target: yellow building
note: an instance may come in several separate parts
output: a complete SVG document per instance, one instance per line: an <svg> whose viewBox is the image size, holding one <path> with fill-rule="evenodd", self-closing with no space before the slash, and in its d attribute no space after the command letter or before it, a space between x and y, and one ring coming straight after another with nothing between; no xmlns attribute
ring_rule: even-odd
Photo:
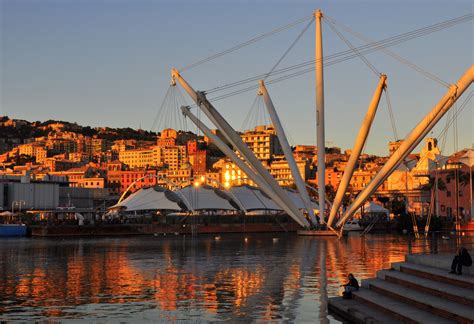
<svg viewBox="0 0 474 324"><path fill-rule="evenodd" d="M18 146L18 154L21 155L25 155L33 157L35 157L36 162L39 163L43 162L46 158L47 156L47 149L44 148L44 144L39 142L32 142L34 143L25 144Z"/></svg>
<svg viewBox="0 0 474 324"><path fill-rule="evenodd" d="M440 151L437 145L437 140L434 138L426 138L425 145L422 149L418 160L415 160L411 163L409 163L408 170L402 165L388 177L388 190L395 191L415 190L428 183L429 181L429 170L435 166L436 155L440 154Z"/></svg>
<svg viewBox="0 0 474 324"><path fill-rule="evenodd" d="M186 146L174 145L176 146L165 146L167 147L155 146L150 148L142 149L125 150L119 152L119 160L131 168L143 168L163 166L171 170L179 170L186 161Z"/></svg>
<svg viewBox="0 0 474 324"><path fill-rule="evenodd" d="M119 161L127 165L131 168L146 168L154 166L161 166L161 149L157 147L153 147L155 148L144 149L124 150L119 152Z"/></svg>
<svg viewBox="0 0 474 324"><path fill-rule="evenodd" d="M269 170L271 175L275 178L280 186L290 186L295 184L294 179L287 161L284 157L280 157L279 159L271 162ZM310 160L306 158L295 158L296 163L300 174L304 182L308 178L310 171Z"/></svg>
<svg viewBox="0 0 474 324"><path fill-rule="evenodd" d="M256 156L260 160L267 160L271 159L275 155L282 155L283 153L282 149L277 137L275 129L271 126L265 125L260 125L262 126L257 126L252 130L245 131L241 136L242 140L246 143Z"/></svg>
<svg viewBox="0 0 474 324"><path fill-rule="evenodd" d="M169 146L161 148L161 160L162 164L166 166L170 170L180 170L183 165L186 161L186 146L177 145L175 146Z"/></svg>

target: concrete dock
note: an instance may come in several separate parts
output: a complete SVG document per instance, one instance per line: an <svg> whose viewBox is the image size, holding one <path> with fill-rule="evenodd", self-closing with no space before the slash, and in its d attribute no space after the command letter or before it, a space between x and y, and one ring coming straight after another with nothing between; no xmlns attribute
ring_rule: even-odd
<svg viewBox="0 0 474 324"><path fill-rule="evenodd" d="M410 255L406 257L406 261L392 264L390 269L378 271L376 278L363 280L361 289L353 294L353 299L346 300L341 297L330 298L328 306L329 311L339 316L349 323L474 323L474 275L473 267L463 267L463 275L448 274L453 256L454 255L441 254L437 255Z"/></svg>

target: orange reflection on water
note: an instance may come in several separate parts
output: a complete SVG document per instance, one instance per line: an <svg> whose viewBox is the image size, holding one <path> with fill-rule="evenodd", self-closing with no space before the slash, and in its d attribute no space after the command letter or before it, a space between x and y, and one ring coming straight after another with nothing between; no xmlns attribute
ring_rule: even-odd
<svg viewBox="0 0 474 324"><path fill-rule="evenodd" d="M64 317L60 307L86 304L132 304L136 302L147 302L152 304L167 321L182 318L182 314L191 311L203 316L209 315L211 319L219 319L220 314L225 313L225 318L237 319L243 318L258 311L258 322L271 322L282 317L282 308L289 307L285 311L290 313L301 300L318 303L324 294L332 296L340 293L339 285L346 282L348 273L354 273L358 280L374 276L377 270L389 267L390 263L404 261L406 243L398 237L391 239L376 236L367 238L351 237L341 240L331 239L304 238L295 236L283 237L275 244L269 236L267 244L264 237L258 247L247 244L243 254L240 243L223 247L224 235L219 246L209 238L198 238L193 242L172 240L150 241L156 245L147 251L150 242L145 239L120 239L100 241L101 249L96 249L94 243L86 240L65 244L64 249L54 246L55 242L48 242L41 252L41 259L37 261L35 252L25 256L15 263L0 263L0 272L8 279L0 280L0 289L6 300L16 301L22 306L32 306L45 316ZM0 249L0 256L9 261L8 253L15 253L15 249L5 250ZM10 307L0 302L0 312ZM327 292L320 289L327 278ZM36 244L33 240L27 244Z"/></svg>
<svg viewBox="0 0 474 324"><path fill-rule="evenodd" d="M265 276L263 267L259 266L253 271L241 268L232 268L216 273L215 280L216 283L221 283L220 290L227 292L233 295L233 304L237 307L241 307L246 302L247 298L259 290L262 286L265 280Z"/></svg>

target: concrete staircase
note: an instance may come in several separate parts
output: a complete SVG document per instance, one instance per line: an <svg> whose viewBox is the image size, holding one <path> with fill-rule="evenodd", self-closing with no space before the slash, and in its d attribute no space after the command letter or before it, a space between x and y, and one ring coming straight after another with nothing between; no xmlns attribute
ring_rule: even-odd
<svg viewBox="0 0 474 324"><path fill-rule="evenodd" d="M353 299L345 300L340 297L330 298L328 307L330 312L340 316L349 323L474 323L474 279L472 267L463 269L463 275L448 274L453 255L407 255L406 261L392 264L391 269L378 271L376 278L363 280L361 289L353 294Z"/></svg>

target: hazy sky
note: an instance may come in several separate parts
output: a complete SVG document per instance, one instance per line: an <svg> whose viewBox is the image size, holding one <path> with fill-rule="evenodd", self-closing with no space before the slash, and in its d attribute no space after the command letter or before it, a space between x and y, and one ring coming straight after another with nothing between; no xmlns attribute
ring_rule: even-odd
<svg viewBox="0 0 474 324"><path fill-rule="evenodd" d="M77 122L82 125L124 127L150 129L169 86L171 67L179 68L244 41L254 36L312 14L314 9L321 8L325 14L372 39L378 40L473 12L473 1L293 1L258 1L216 0L210 1L92 0L0 0L1 42L1 115L31 120L59 119ZM360 60L354 59L325 68L326 140L344 149L350 148L379 79ZM195 89L204 90L269 71L304 27L305 23L226 56L187 71L182 74ZM471 21L391 47L397 53L450 83L454 83L473 62L473 25ZM379 71L388 74L389 90L399 136L404 137L444 94L447 89L380 52L375 52L366 56ZM267 87L293 144L315 144L314 72ZM365 152L387 155L387 142L394 139L390 124L387 105L383 98ZM216 107L235 127L240 128L257 94L253 91L215 103ZM282 67L314 59L314 23L282 63ZM458 133L459 149L473 146L473 104L472 100L459 116ZM327 55L347 49L346 45L324 24L324 50ZM444 154L451 154L454 148L454 132L449 132ZM345 33L347 38L356 45L364 44ZM438 136L442 127L438 126L431 135ZM196 130L189 122L187 130ZM466 94L458 102L459 107Z"/></svg>

